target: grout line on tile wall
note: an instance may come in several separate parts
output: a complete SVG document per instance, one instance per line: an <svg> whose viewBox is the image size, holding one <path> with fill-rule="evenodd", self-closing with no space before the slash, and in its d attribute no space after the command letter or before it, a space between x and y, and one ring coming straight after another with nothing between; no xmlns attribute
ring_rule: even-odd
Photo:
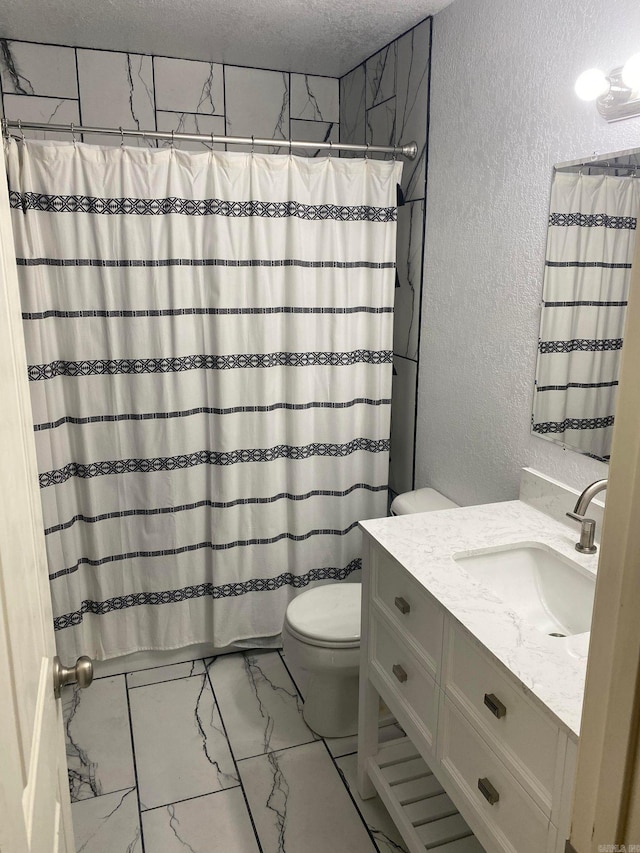
<svg viewBox="0 0 640 853"><path fill-rule="evenodd" d="M379 101L370 107L364 109L366 113L370 112L383 105L388 103L396 98L396 93L394 90L394 94L383 100Z"/></svg>
<svg viewBox="0 0 640 853"><path fill-rule="evenodd" d="M222 66L222 83L223 99L224 121L224 131L225 135L229 135L228 125L227 118L227 91L226 70L226 66L224 63ZM229 145L225 143L224 148L225 152L229 150Z"/></svg>
<svg viewBox="0 0 640 853"><path fill-rule="evenodd" d="M420 366L420 354L422 331L422 313L424 296L425 274L424 255L426 244L427 203L430 136L431 77L432 72L433 24L433 17L429 17L429 48L427 60L427 106L425 136L424 167L424 193L422 232L420 287L420 293L418 301L418 328L415 395L414 402L413 462L412 467L412 489L416 488L417 441L419 398Z"/></svg>

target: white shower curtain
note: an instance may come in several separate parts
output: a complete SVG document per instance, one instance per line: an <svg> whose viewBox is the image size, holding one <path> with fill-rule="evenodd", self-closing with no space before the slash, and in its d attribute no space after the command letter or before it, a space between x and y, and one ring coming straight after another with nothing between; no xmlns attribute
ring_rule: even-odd
<svg viewBox="0 0 640 853"><path fill-rule="evenodd" d="M637 179L611 176L556 173L552 186L543 295L543 302L533 416L533 432L556 438L599 458L609 458L613 427L618 375L638 212L640 208L640 183Z"/></svg>
<svg viewBox="0 0 640 853"><path fill-rule="evenodd" d="M206 641L221 647L238 640L278 635L290 597L314 582L355 579L361 562L358 520L386 514L397 187L402 166L383 161L210 152L198 153L10 140L7 158L58 649L67 661L82 653L105 658L144 649L169 649Z"/></svg>

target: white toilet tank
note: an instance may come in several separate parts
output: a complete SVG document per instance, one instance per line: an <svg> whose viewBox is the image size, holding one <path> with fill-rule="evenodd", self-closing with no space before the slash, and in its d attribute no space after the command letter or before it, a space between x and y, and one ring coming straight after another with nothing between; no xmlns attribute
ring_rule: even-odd
<svg viewBox="0 0 640 853"><path fill-rule="evenodd" d="M422 488L397 495L391 505L391 515L400 515L456 508L459 506L434 489L430 488Z"/></svg>

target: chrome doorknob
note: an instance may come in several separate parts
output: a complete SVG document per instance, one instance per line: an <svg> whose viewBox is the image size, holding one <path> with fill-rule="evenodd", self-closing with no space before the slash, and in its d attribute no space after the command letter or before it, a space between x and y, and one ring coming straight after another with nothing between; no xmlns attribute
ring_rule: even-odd
<svg viewBox="0 0 640 853"><path fill-rule="evenodd" d="M60 698L62 687L72 682L77 682L80 688L86 688L92 683L93 677L93 664L91 659L87 656L82 656L77 659L76 664L72 667L65 667L60 661L59 657L55 656L53 662L53 669L54 691L55 699Z"/></svg>

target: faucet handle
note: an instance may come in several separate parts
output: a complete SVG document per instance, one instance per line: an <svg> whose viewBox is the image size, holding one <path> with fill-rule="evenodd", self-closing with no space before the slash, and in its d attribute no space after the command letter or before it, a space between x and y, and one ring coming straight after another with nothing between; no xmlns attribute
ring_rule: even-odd
<svg viewBox="0 0 640 853"><path fill-rule="evenodd" d="M574 512L566 512L566 516L572 519L581 523L584 519L585 521L585 516L580 515Z"/></svg>

